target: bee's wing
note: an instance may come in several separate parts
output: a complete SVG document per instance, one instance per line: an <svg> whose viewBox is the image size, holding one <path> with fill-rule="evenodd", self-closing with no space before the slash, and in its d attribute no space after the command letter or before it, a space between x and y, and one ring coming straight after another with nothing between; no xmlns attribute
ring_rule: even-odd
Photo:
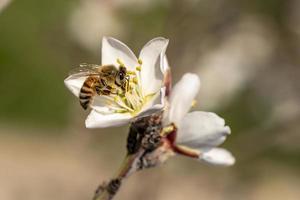
<svg viewBox="0 0 300 200"><path fill-rule="evenodd" d="M114 65L103 65L99 71L101 71L101 74L105 76L108 76L116 74L118 70L117 69Z"/></svg>
<svg viewBox="0 0 300 200"><path fill-rule="evenodd" d="M90 75L97 75L99 74L98 70L100 66L95 64L80 64L80 66L71 70L69 73L69 75L72 75L76 77L76 76L80 77Z"/></svg>

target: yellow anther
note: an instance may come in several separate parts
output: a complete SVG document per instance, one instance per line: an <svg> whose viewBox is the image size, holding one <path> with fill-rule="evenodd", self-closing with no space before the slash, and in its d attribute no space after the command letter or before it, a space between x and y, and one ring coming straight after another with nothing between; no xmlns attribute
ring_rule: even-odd
<svg viewBox="0 0 300 200"><path fill-rule="evenodd" d="M134 84L138 84L138 80L135 76L132 80Z"/></svg>
<svg viewBox="0 0 300 200"><path fill-rule="evenodd" d="M141 66L137 66L136 69L137 71L141 71Z"/></svg>
<svg viewBox="0 0 300 200"><path fill-rule="evenodd" d="M197 103L197 101L195 100L193 100L191 106L191 107L195 107Z"/></svg>
<svg viewBox="0 0 300 200"><path fill-rule="evenodd" d="M118 58L117 59L117 63L121 66L125 66L123 62Z"/></svg>
<svg viewBox="0 0 300 200"><path fill-rule="evenodd" d="M142 64L142 60L140 59L138 59L138 62L141 66Z"/></svg>
<svg viewBox="0 0 300 200"><path fill-rule="evenodd" d="M122 93L122 91L118 89L116 93L117 95L121 95Z"/></svg>
<svg viewBox="0 0 300 200"><path fill-rule="evenodd" d="M134 71L127 71L127 74L130 75L136 75L136 72Z"/></svg>
<svg viewBox="0 0 300 200"><path fill-rule="evenodd" d="M176 126L173 124L171 124L163 128L160 134L162 137L166 136L172 132L176 130Z"/></svg>
<svg viewBox="0 0 300 200"><path fill-rule="evenodd" d="M115 102L118 102L119 101L119 97L117 96L115 96L114 99Z"/></svg>

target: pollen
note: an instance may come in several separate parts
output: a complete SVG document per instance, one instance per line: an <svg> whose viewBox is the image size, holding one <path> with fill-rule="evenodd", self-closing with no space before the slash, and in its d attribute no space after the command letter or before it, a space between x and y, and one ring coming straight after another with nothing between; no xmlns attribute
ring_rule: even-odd
<svg viewBox="0 0 300 200"><path fill-rule="evenodd" d="M138 80L135 76L132 80L134 84L138 84Z"/></svg>
<svg viewBox="0 0 300 200"><path fill-rule="evenodd" d="M152 94L148 95L145 96L142 90L141 83L140 71L141 71L142 60L140 58L138 61L139 66L135 67L135 71L131 71L127 70L127 75L129 75L130 76L128 84L128 88L125 92L117 90L117 92L110 97L110 99L111 103L106 105L109 105L113 112L118 113L130 113L131 115L135 115L141 110L143 106L148 100L154 96ZM129 66L125 66L121 59L117 58L119 59L116 60L119 65L127 68L127 69L131 68Z"/></svg>
<svg viewBox="0 0 300 200"><path fill-rule="evenodd" d="M141 66L142 64L143 63L141 59L138 59L138 62Z"/></svg>
<svg viewBox="0 0 300 200"><path fill-rule="evenodd" d="M114 102L118 102L119 100L119 96L115 96L114 98Z"/></svg>
<svg viewBox="0 0 300 200"><path fill-rule="evenodd" d="M137 71L141 71L141 66L137 66L136 69Z"/></svg>
<svg viewBox="0 0 300 200"><path fill-rule="evenodd" d="M134 75L135 77L136 73L135 71L127 71L127 74L130 75Z"/></svg>
<svg viewBox="0 0 300 200"><path fill-rule="evenodd" d="M161 132L160 134L163 138L164 137L168 135L177 129L178 128L174 125L176 124L171 123L173 124L170 124L164 127Z"/></svg>
<svg viewBox="0 0 300 200"><path fill-rule="evenodd" d="M124 63L118 58L117 57L117 62L120 66L125 67Z"/></svg>

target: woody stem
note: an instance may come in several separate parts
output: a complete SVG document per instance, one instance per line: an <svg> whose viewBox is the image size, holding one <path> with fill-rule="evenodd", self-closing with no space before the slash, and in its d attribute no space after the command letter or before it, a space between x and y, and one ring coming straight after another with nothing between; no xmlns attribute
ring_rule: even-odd
<svg viewBox="0 0 300 200"><path fill-rule="evenodd" d="M124 159L122 163L120 168L114 177L112 178L108 184L103 184L99 186L93 198L93 200L111 200L117 193L121 185L123 180L131 174L135 169L132 170L133 164L137 157L138 158L142 153L143 155L143 151L138 151L137 153L133 154L127 154Z"/></svg>

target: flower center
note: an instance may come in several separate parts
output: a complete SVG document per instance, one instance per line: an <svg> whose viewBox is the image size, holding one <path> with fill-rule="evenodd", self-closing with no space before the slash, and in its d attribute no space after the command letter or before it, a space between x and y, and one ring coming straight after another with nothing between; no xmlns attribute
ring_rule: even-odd
<svg viewBox="0 0 300 200"><path fill-rule="evenodd" d="M135 71L129 71L128 69L120 59L117 59L117 63L121 66L126 68L127 70L127 75L129 79L127 83L127 85L126 90L121 90L123 89L117 88L116 94L112 94L108 96L106 96L109 107L112 112L119 113L130 113L131 115L135 115L141 110L143 106L154 94L146 95L143 92L141 84L141 74L142 62L139 58L138 63L139 65L135 67Z"/></svg>

